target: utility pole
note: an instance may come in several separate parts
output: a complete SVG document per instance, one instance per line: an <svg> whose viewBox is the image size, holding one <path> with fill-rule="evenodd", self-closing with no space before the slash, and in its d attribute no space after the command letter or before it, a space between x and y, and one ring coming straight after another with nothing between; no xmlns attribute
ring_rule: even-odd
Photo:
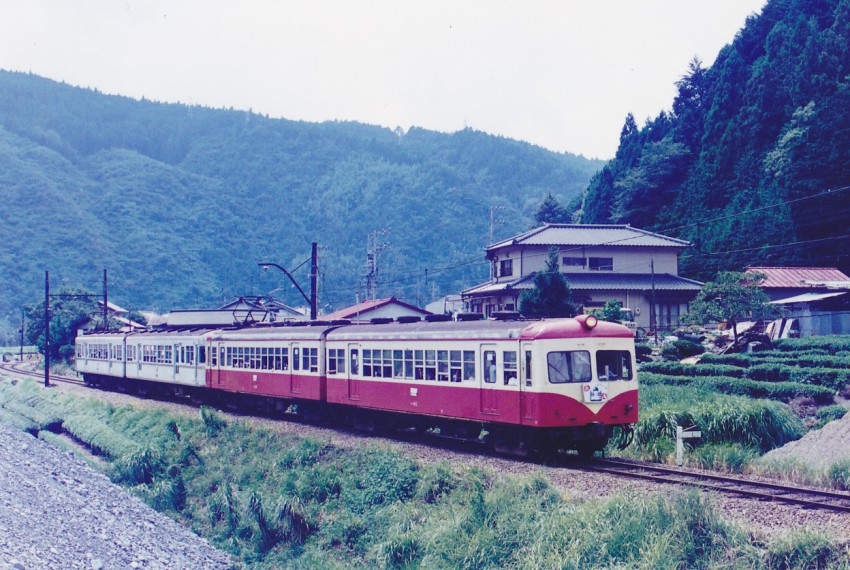
<svg viewBox="0 0 850 570"><path fill-rule="evenodd" d="M651 260L651 296L650 319L650 325L654 333L655 342L657 346L658 340L657 319L656 308L655 285L654 260Z"/></svg>
<svg viewBox="0 0 850 570"><path fill-rule="evenodd" d="M108 321L108 297L107 293L108 289L107 278L107 269L104 269L103 274L103 311L102 313L104 330L107 331L109 330Z"/></svg>
<svg viewBox="0 0 850 570"><path fill-rule="evenodd" d="M317 242L312 242L311 253L311 271L310 275L311 281L311 291L310 302L311 320L316 320L317 316L317 304L318 276L318 253Z"/></svg>
<svg viewBox="0 0 850 570"><path fill-rule="evenodd" d="M495 226L503 224L504 220L496 217L498 213L504 210L504 206L499 206L491 205L490 208L489 239L488 245L494 244Z"/></svg>
<svg viewBox="0 0 850 570"><path fill-rule="evenodd" d="M45 309L44 313L45 325L45 352L44 356L45 360L44 367L44 386L49 388L50 364L50 304L49 281L49 273L46 269L45 274Z"/></svg>
<svg viewBox="0 0 850 570"><path fill-rule="evenodd" d="M366 263L366 272L365 276L366 284L366 291L365 293L366 299L373 300L377 298L378 253L389 245L385 242L378 242L378 238L387 235L387 230L383 229L373 231L367 234Z"/></svg>
<svg viewBox="0 0 850 570"><path fill-rule="evenodd" d="M25 309L21 309L22 316L20 334L20 361L23 362L23 355L25 332Z"/></svg>

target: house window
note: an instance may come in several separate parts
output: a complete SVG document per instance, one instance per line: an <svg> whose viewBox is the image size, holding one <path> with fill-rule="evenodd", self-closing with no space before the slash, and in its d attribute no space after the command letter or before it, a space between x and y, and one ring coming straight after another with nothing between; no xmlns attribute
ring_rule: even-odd
<svg viewBox="0 0 850 570"><path fill-rule="evenodd" d="M509 276L513 275L512 262L511 258L509 259L500 261L499 270L499 276Z"/></svg>
<svg viewBox="0 0 850 570"><path fill-rule="evenodd" d="M562 257L562 266L567 267L584 267L587 260L583 257Z"/></svg>
<svg viewBox="0 0 850 570"><path fill-rule="evenodd" d="M588 269L596 271L613 271L613 258L591 257L588 260Z"/></svg>

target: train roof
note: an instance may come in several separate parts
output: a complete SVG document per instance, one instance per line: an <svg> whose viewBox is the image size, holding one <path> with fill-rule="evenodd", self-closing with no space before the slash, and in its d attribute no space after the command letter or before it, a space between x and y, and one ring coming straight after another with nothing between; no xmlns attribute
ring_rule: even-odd
<svg viewBox="0 0 850 570"><path fill-rule="evenodd" d="M519 339L529 340L554 338L599 337L629 338L633 336L629 329L619 324L600 322L593 329L587 329L577 319L546 319L544 320L513 320L505 321L493 320L458 322L454 321L438 322L391 323L387 324L345 326L333 329L327 335L328 340L339 341L424 339L441 340L468 339L485 339L496 340Z"/></svg>
<svg viewBox="0 0 850 570"><path fill-rule="evenodd" d="M374 340L463 340L467 339L496 340L520 339L525 340L569 338L632 338L632 332L622 325L601 321L591 328L586 328L581 316L577 319L570 318L533 320L500 320L416 322L398 323L315 324L296 326L259 326L234 329L196 328L164 329L129 333L117 331L105 331L86 334L86 338L110 337L115 338L154 338L202 337L215 341L247 341L318 340L325 338L331 341L356 342Z"/></svg>

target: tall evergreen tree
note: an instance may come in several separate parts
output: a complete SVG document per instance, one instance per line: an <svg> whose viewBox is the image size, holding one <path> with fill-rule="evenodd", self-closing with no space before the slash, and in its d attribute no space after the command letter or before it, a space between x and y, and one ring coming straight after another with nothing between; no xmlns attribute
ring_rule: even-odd
<svg viewBox="0 0 850 570"><path fill-rule="evenodd" d="M549 223L568 223L572 220L570 214L550 192L539 205L535 215L535 221L537 226Z"/></svg>
<svg viewBox="0 0 850 570"><path fill-rule="evenodd" d="M522 292L519 303L519 312L525 316L532 317L572 317L578 314L579 308L577 304L573 302L571 289L565 276L560 270L557 247L550 248L545 270L536 274L533 280L535 288Z"/></svg>

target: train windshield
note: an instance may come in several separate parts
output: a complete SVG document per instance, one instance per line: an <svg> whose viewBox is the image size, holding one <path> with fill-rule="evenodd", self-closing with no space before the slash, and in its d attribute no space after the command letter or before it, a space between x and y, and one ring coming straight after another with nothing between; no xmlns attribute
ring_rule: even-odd
<svg viewBox="0 0 850 570"><path fill-rule="evenodd" d="M629 351L617 350L601 350L596 352L597 374L597 378L602 381L631 380L633 376L632 372L631 357Z"/></svg>
<svg viewBox="0 0 850 570"><path fill-rule="evenodd" d="M547 356L549 381L551 383L588 382L591 380L591 366L590 353L587 351L560 351L556 352L549 352Z"/></svg>

